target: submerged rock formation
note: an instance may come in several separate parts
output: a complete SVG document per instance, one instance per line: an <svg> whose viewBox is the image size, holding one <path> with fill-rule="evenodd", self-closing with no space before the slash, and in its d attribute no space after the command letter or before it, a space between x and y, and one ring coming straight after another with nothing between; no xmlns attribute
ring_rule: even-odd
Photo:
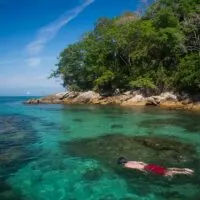
<svg viewBox="0 0 200 200"><path fill-rule="evenodd" d="M62 150L65 154L76 157L95 159L113 173L113 177L118 176L126 181L129 191L132 191L140 196L145 196L151 194L152 192L158 196L164 197L162 195L170 191L171 197L180 197L180 193L173 189L178 185L180 186L186 182L190 183L192 187L199 182L199 176L197 173L195 177L180 176L182 177L174 177L172 181L159 176L149 175L149 176L135 170L125 169L117 164L118 157L123 156L130 160L134 160L143 161L149 163L154 163L166 166L167 167L192 167L194 169L195 163L197 163L197 157L195 148L192 145L180 142L180 141L163 137L136 136L134 137L117 134L112 135L107 135L99 137L79 140L61 143ZM93 172L89 171L84 175L83 179L92 181L100 179L102 172L96 169ZM198 163L195 168L198 169ZM174 190L177 194L174 195Z"/></svg>
<svg viewBox="0 0 200 200"><path fill-rule="evenodd" d="M30 161L33 157L33 152L28 148L27 147L28 145L33 143L36 139L36 135L34 134L34 130L29 122L34 120L34 118L21 115L6 115L1 117L0 118L0 158L1 176L0 178L6 178L3 176L9 176L9 174L15 172L21 166L25 164Z"/></svg>
<svg viewBox="0 0 200 200"><path fill-rule="evenodd" d="M3 200L22 200L22 195L13 190L11 186L6 183L6 181L0 179L0 199Z"/></svg>
<svg viewBox="0 0 200 200"><path fill-rule="evenodd" d="M116 161L119 156L124 156L128 159L133 160L140 160L146 162L154 162L162 164L164 163L173 165L178 165L193 162L194 159L196 159L196 153L195 148L191 145L187 144L174 140L163 137L136 136L134 137L117 134L112 135L108 135L96 138L86 139L63 143L62 146L66 153L72 155L72 156L89 157L96 159L100 161L105 165L116 166Z"/></svg>
<svg viewBox="0 0 200 200"><path fill-rule="evenodd" d="M187 98L179 98L174 94L170 92L166 92L156 96L149 96L147 97L144 95L139 91L128 91L120 94L116 94L112 96L109 96L101 95L95 92L91 91L86 91L88 92L67 92L59 93L38 99L30 99L23 103L28 104L93 104L106 105L113 104L111 105L132 106L158 106L163 108L172 109L177 109L196 110L200 110L200 102L199 104L197 100L193 101L191 99Z"/></svg>

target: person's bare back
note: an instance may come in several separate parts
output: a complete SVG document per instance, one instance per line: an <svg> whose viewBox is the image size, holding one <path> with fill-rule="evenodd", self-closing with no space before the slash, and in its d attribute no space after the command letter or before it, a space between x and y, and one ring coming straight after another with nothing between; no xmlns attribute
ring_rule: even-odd
<svg viewBox="0 0 200 200"><path fill-rule="evenodd" d="M191 175L195 172L193 170L186 168L166 168L158 165L152 164L148 164L143 162L135 161L127 161L124 157L120 157L118 160L118 164L120 164L124 166L126 168L134 169L147 173L153 173L159 175L161 175L167 177L173 177L175 175L180 174Z"/></svg>
<svg viewBox="0 0 200 200"><path fill-rule="evenodd" d="M125 163L124 166L124 167L128 168L135 169L142 171L144 171L144 166L145 168L146 163L142 162L133 161L129 161Z"/></svg>

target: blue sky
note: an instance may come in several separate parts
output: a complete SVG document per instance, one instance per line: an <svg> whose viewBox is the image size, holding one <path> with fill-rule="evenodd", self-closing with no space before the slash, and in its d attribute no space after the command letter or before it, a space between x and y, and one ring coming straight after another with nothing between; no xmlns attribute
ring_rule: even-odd
<svg viewBox="0 0 200 200"><path fill-rule="evenodd" d="M97 19L101 17L113 17L121 14L126 11L134 11L146 0L61 0L4 0L0 0L0 25L1 29L0 34L0 95L44 95L65 90L61 85L60 80L49 80L47 79L52 69L55 69L55 65L59 54L67 45L76 41L86 32L92 29Z"/></svg>

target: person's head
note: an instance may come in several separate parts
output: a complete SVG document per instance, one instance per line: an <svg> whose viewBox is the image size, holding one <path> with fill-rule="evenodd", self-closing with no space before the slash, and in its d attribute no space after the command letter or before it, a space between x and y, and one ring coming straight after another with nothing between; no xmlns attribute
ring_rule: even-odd
<svg viewBox="0 0 200 200"><path fill-rule="evenodd" d="M118 159L117 163L123 165L127 163L127 162L126 158L122 157L118 158Z"/></svg>

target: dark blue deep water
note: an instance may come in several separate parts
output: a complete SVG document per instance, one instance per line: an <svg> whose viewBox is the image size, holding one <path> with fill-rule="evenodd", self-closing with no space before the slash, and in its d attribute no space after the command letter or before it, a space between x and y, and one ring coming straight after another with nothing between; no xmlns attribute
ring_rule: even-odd
<svg viewBox="0 0 200 200"><path fill-rule="evenodd" d="M191 112L162 110L155 108L122 108L111 106L97 106L89 105L75 106L53 105L26 105L22 103L28 97L0 97L0 200L200 200L200 114ZM143 174L139 172L120 168L116 163L117 156L126 156L132 159L161 164L171 167L190 167L196 171L193 177L177 176L172 179Z"/></svg>

